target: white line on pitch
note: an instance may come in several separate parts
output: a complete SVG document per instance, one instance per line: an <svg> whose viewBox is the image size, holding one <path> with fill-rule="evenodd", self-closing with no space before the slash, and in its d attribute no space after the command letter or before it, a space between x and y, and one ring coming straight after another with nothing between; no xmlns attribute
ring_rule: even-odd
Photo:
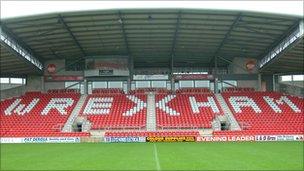
<svg viewBox="0 0 304 171"><path fill-rule="evenodd" d="M157 170L160 171L161 169L159 161L157 149L156 144L154 144L154 154L156 165Z"/></svg>

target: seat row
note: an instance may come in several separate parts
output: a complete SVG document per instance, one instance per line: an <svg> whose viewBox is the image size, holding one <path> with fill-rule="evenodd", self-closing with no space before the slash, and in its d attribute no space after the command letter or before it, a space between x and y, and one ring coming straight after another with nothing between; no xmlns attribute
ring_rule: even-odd
<svg viewBox="0 0 304 171"><path fill-rule="evenodd" d="M113 94L109 95L103 94L92 94L87 97L85 102L80 112L80 115L86 116L88 120L92 123L92 129L115 128L144 128L146 123L146 95L137 95Z"/></svg>
<svg viewBox="0 0 304 171"><path fill-rule="evenodd" d="M303 98L296 97L274 92L243 92L226 92L222 93L224 99L234 116L245 133L252 134L287 134L304 132L304 126L303 122L304 118L304 102ZM0 114L1 123L0 136L7 136L33 135L38 132L40 135L47 134L47 135L60 133L61 129L68 119L80 97L79 93L51 93L29 92L18 98L13 98L1 101ZM215 97L212 93L206 93L188 94L179 93L175 94L156 94L155 99L156 123L157 128L161 129L166 128L181 128L185 129L190 128L211 128L211 123L216 116L224 113ZM109 129L133 128L140 129L145 128L147 115L147 95L143 94L130 95L122 94L92 94L87 97L80 111L80 116L85 116L92 122L92 129Z"/></svg>
<svg viewBox="0 0 304 171"><path fill-rule="evenodd" d="M304 132L304 113L303 115L304 107L304 102L301 98L293 96L285 95L280 93L274 92L226 92L222 94L234 116L241 126L248 132L253 131L253 134L269 133L269 134L273 133L277 134L294 133Z"/></svg>
<svg viewBox="0 0 304 171"><path fill-rule="evenodd" d="M52 93L30 92L18 98L14 98L2 101L1 103L0 112L1 127L0 132L1 137L7 137L30 136L56 136L62 134L60 131L62 127L66 122L68 118L75 106L78 100L80 95L75 93Z"/></svg>
<svg viewBox="0 0 304 171"><path fill-rule="evenodd" d="M195 94L191 95L187 94L166 95L156 95L156 114L157 126L160 128L211 128L211 123L217 114L222 116L223 112L219 104L213 94Z"/></svg>

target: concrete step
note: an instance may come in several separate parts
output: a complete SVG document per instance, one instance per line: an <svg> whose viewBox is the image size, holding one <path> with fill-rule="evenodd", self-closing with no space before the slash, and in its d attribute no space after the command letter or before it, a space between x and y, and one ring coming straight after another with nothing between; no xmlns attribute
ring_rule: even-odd
<svg viewBox="0 0 304 171"><path fill-rule="evenodd" d="M87 95L81 95L81 96L72 112L65 124L63 128L62 129L63 132L72 132L72 126L74 122L78 116L83 105L87 97Z"/></svg>
<svg viewBox="0 0 304 171"><path fill-rule="evenodd" d="M213 130L214 129L200 129L199 132L200 136L212 136Z"/></svg>
<svg viewBox="0 0 304 171"><path fill-rule="evenodd" d="M104 137L106 130L93 130L89 131L91 135L91 137Z"/></svg>
<svg viewBox="0 0 304 171"><path fill-rule="evenodd" d="M221 94L215 94L215 96L217 99L221 107L224 111L224 115L225 115L228 121L231 125L231 130L241 130L241 128L239 124L236 119L235 119L233 114L225 101Z"/></svg>
<svg viewBox="0 0 304 171"><path fill-rule="evenodd" d="M147 110L146 127L147 131L155 131L156 129L156 120L155 103L155 94L152 92L150 92L147 97Z"/></svg>

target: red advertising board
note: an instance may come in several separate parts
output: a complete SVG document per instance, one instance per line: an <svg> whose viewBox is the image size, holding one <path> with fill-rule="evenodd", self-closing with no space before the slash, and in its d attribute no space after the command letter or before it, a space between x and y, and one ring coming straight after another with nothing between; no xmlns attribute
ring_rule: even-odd
<svg viewBox="0 0 304 171"><path fill-rule="evenodd" d="M44 77L45 81L81 81L85 78L82 76L64 76L52 75L48 75L50 76L46 76Z"/></svg>
<svg viewBox="0 0 304 171"><path fill-rule="evenodd" d="M172 77L176 80L212 80L214 79L213 75L205 74L177 74L179 75L175 75Z"/></svg>

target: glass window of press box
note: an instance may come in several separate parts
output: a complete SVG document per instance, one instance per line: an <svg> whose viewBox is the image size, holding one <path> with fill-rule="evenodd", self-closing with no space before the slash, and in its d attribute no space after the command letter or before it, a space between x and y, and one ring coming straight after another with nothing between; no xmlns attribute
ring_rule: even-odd
<svg viewBox="0 0 304 171"><path fill-rule="evenodd" d="M4 90L13 88L21 86L26 84L26 78L22 78L8 77L2 77L0 78L1 90Z"/></svg>

